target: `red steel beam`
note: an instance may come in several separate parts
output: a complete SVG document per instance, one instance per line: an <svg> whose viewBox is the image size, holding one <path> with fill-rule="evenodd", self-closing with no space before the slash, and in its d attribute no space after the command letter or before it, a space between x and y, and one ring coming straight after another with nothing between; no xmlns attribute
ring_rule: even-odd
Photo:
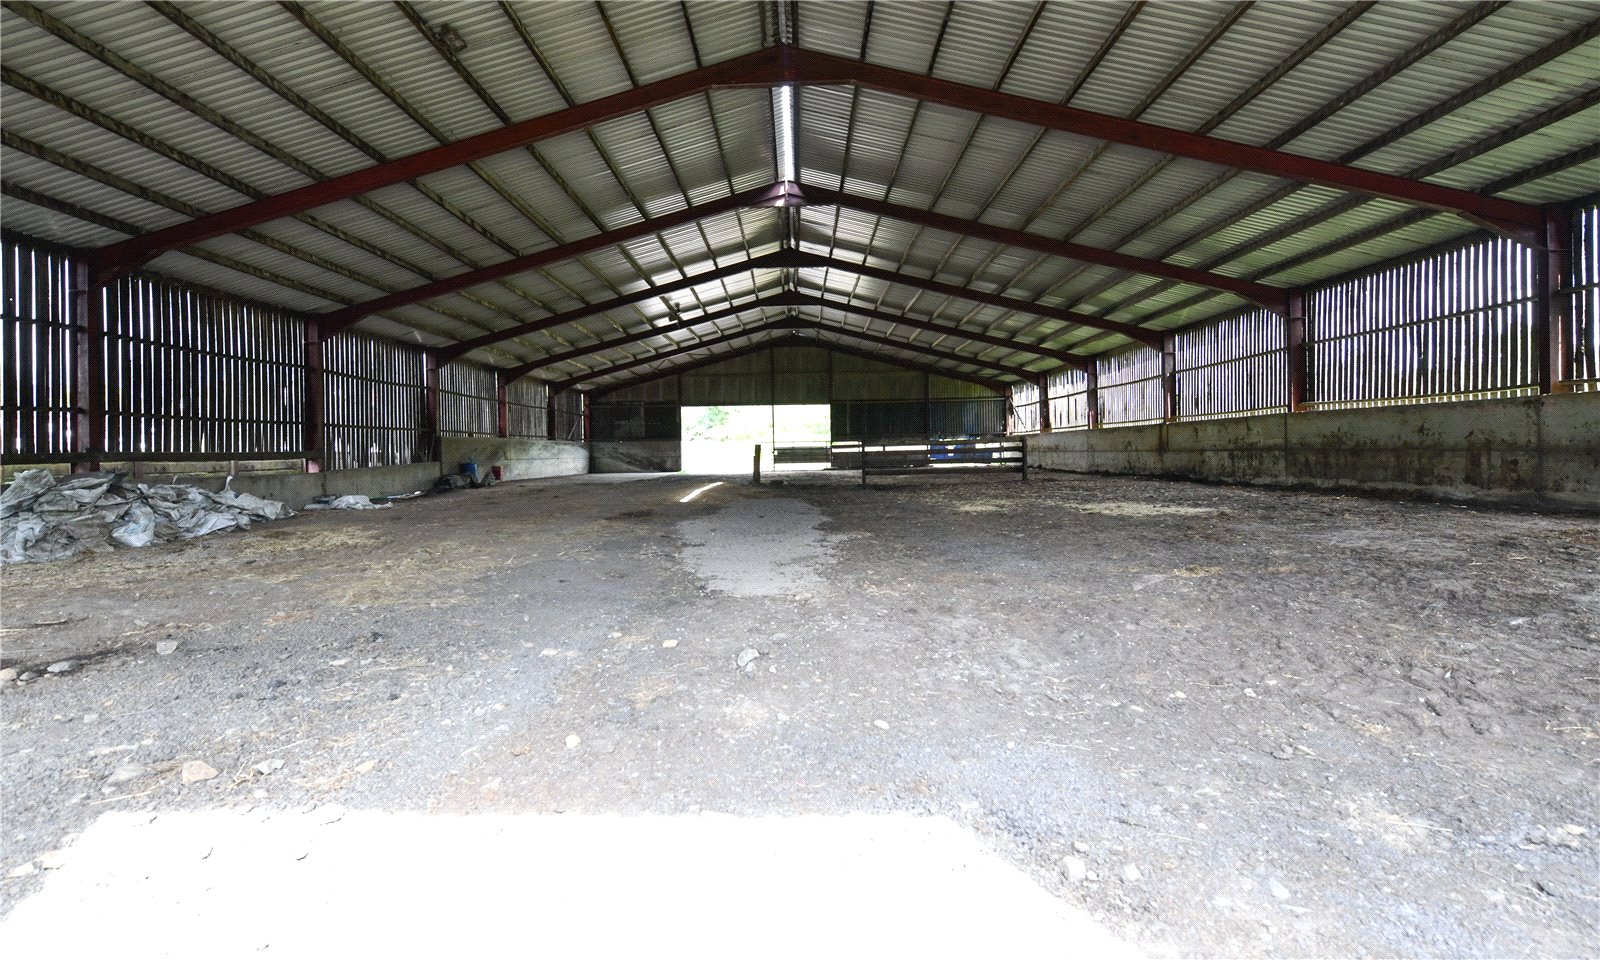
<svg viewBox="0 0 1600 960"><path fill-rule="evenodd" d="M908 326L941 335L951 336L1004 349L1030 353L1082 368L1092 362L1090 358L1070 352L1012 340L959 327L829 299L803 295L795 301L797 306L810 306L829 308L888 323Z"/></svg>
<svg viewBox="0 0 1600 960"><path fill-rule="evenodd" d="M1036 376L1032 371L939 350L927 346L884 338L803 318L786 318L772 321L684 346L581 373L550 386L552 394L565 391L581 383L617 372L713 346L773 329L808 329L831 333L900 350L941 358L960 363L989 369L1025 379ZM946 371L947 375L962 376Z"/></svg>
<svg viewBox="0 0 1600 960"><path fill-rule="evenodd" d="M755 270L788 268L798 255L790 251L782 250L772 253L624 295L488 333L440 349L441 362L453 361L473 350L515 337L555 327L588 317Z"/></svg>
<svg viewBox="0 0 1600 960"><path fill-rule="evenodd" d="M564 392L581 383L628 369L712 347L724 343L778 329L794 329L798 325L791 319L786 318L760 324L727 334L702 340L680 347L581 373L562 381L551 383L550 388L552 397L558 393Z"/></svg>
<svg viewBox="0 0 1600 960"><path fill-rule="evenodd" d="M504 371L508 379L515 380L539 368L575 359L660 336L727 319L756 309L779 307L825 307L906 326L1057 360L1081 368L1091 362L1088 358L1069 352L991 336L979 332L876 310L796 292L784 292L677 322L578 347L536 359Z"/></svg>
<svg viewBox="0 0 1600 960"><path fill-rule="evenodd" d="M805 322L819 330L845 336L885 347L923 354L955 362L994 370L1026 381L1038 375L1035 371L1031 371L1024 368L982 359L915 343L898 340L844 327L835 326L803 318Z"/></svg>
<svg viewBox="0 0 1600 960"><path fill-rule="evenodd" d="M580 358L656 337L688 330L701 325L723 321L757 309L792 306L802 299L798 294L783 293L706 313L690 319L682 320L540 357L503 371L506 380L515 380L543 367Z"/></svg>
<svg viewBox="0 0 1600 960"><path fill-rule="evenodd" d="M841 206L886 218L901 220L960 235L964 235L1086 263L1101 265L1129 272L1168 279L1232 293L1281 315L1287 311L1287 291L1282 288L1170 263L1097 248L875 199L808 186L800 189L808 205Z"/></svg>
<svg viewBox="0 0 1600 960"><path fill-rule="evenodd" d="M779 49L766 48L717 64L673 76L574 107L522 121L365 168L103 247L95 251L94 266L107 278L133 269L162 253L319 207L639 112L707 90L741 86L772 86L778 74Z"/></svg>
<svg viewBox="0 0 1600 960"><path fill-rule="evenodd" d="M839 354L854 356L913 371L976 383L1003 395L1008 393L1009 385L1002 381L957 372L930 364L878 354L837 343L820 341L793 336L764 342L702 359L675 365L664 370L624 381L585 394L592 402L598 402L611 393L633 386L676 375L764 350L789 346L815 347Z"/></svg>
<svg viewBox="0 0 1600 960"><path fill-rule="evenodd" d="M829 257L806 255L807 260L799 265L801 269L834 269L895 284L910 286L941 295L989 305L1016 312L1023 312L1076 325L1117 333L1148 345L1158 345L1161 336L1159 332L1120 322L1052 307L1034 302L976 290L931 279Z"/></svg>
<svg viewBox="0 0 1600 960"><path fill-rule="evenodd" d="M319 316L325 333L330 335L355 323L366 316L451 293L574 258L590 252L740 208L783 202L785 195L779 188L764 187L709 202L484 267L353 305ZM506 337L519 335L507 332Z"/></svg>
<svg viewBox="0 0 1600 960"><path fill-rule="evenodd" d="M1453 213L1527 243L1542 224L1542 211L1536 206L1322 160L967 85L805 49L789 49L782 60L787 82L804 85L853 85L1023 123L1274 176L1385 198L1404 203Z"/></svg>
<svg viewBox="0 0 1600 960"><path fill-rule="evenodd" d="M857 273L936 292L1073 322L1078 315L1016 299L983 293L908 275L795 251L780 251L753 259L564 312L491 332L439 349L440 363L449 363L471 351L504 340L555 327L752 270L796 268L805 269L828 268ZM1083 358L1071 353L995 337L978 332L824 300L806 299L802 305L827 305L888 321L921 327L936 332L960 335L972 340L1010 349L1024 350L1082 366ZM1160 333L1124 324L1090 318L1092 327L1114 330L1152 345L1160 343ZM558 362L549 358L540 358L537 365ZM682 326L656 328L663 333ZM691 319L689 326L705 321ZM787 305L769 301L773 305Z"/></svg>

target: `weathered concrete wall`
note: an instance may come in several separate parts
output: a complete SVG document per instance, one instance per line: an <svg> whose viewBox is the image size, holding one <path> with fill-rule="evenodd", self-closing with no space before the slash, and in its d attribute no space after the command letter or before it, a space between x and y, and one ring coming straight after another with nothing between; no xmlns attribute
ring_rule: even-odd
<svg viewBox="0 0 1600 960"><path fill-rule="evenodd" d="M679 472L682 468L681 442L677 440L619 440L597 441L589 443L591 472L598 473L641 472Z"/></svg>
<svg viewBox="0 0 1600 960"><path fill-rule="evenodd" d="M1060 432L1030 437L1030 463L1046 469L1366 490L1468 499L1536 502L1600 509L1600 393L1471 402L1409 405Z"/></svg>
<svg viewBox="0 0 1600 960"><path fill-rule="evenodd" d="M485 474L491 466L500 465L505 480L519 480L584 474L589 472L589 453L585 444L567 441L483 437L477 438L446 438L440 440L442 464L446 470L455 470L460 462L475 461Z"/></svg>

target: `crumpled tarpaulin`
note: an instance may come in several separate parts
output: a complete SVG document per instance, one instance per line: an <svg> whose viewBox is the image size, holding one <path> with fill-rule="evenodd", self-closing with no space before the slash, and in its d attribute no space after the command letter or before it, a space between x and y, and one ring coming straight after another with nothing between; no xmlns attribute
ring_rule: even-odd
<svg viewBox="0 0 1600 960"><path fill-rule="evenodd" d="M232 528L247 529L252 521L281 519L295 515L282 503L227 489L215 493L186 485L129 483L123 473L88 474L59 481L47 470L38 469L21 472L0 496L0 563L37 562L64 559L88 551L110 550L113 542L131 547L197 537Z"/></svg>

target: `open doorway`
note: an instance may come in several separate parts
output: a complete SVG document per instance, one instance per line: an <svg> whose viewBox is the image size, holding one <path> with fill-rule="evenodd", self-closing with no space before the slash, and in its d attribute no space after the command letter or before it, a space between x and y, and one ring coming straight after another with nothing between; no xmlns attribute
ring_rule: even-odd
<svg viewBox="0 0 1600 960"><path fill-rule="evenodd" d="M751 469L754 444L762 445L762 468L765 473L773 470L773 448L775 444L827 445L831 437L831 412L828 404L785 404L697 407L685 406L682 410L682 468L684 472L713 474L748 473ZM819 469L819 465L784 465L782 469Z"/></svg>

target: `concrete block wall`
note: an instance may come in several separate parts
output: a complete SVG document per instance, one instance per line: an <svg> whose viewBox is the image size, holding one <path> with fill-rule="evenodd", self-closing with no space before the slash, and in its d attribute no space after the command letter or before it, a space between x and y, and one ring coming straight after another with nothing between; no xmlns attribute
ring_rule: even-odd
<svg viewBox="0 0 1600 960"><path fill-rule="evenodd" d="M454 471L460 462L475 461L485 473L493 465L501 466L504 479L509 481L585 474L589 472L589 452L586 444L570 441L484 437L478 438L459 438L445 437L440 439L441 461L444 469Z"/></svg>
<svg viewBox="0 0 1600 960"><path fill-rule="evenodd" d="M1029 437L1030 464L1046 469L1360 490L1464 499L1547 504L1600 510L1600 393L1324 411L1058 432Z"/></svg>
<svg viewBox="0 0 1600 960"><path fill-rule="evenodd" d="M658 472L679 472L682 468L681 440L596 440L589 444L591 471L597 473Z"/></svg>

